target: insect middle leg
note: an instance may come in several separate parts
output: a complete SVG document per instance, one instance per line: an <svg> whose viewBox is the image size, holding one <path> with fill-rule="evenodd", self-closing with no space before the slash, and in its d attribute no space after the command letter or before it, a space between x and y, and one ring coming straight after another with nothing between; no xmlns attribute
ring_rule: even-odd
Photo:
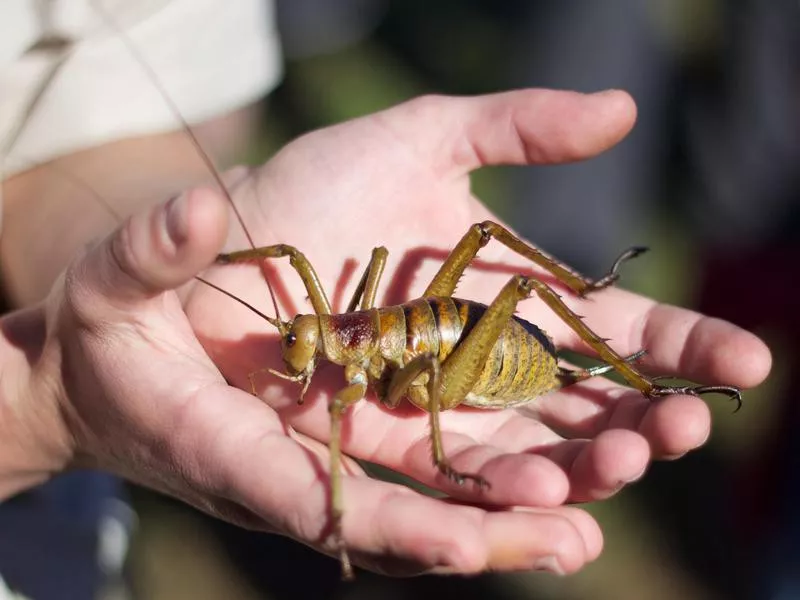
<svg viewBox="0 0 800 600"><path fill-rule="evenodd" d="M439 470L458 483L462 483L466 479L472 479L482 487L488 486L486 481L479 476L460 473L451 468L442 447L439 412L458 406L474 388L482 373L488 357L515 310L518 302L530 295L530 288L522 283L527 279L516 275L506 284L469 333L440 365L438 358L428 354L419 355L395 374L390 383L384 402L388 407L396 407L403 395L408 394L413 402L430 413L430 429L434 462ZM427 389L419 385L413 385L419 376L427 371L428 375Z"/></svg>
<svg viewBox="0 0 800 600"><path fill-rule="evenodd" d="M645 247L632 247L622 253L615 261L608 273L598 280L592 280L584 277L565 264L519 239L504 227L492 221L486 221L473 225L451 252L425 291L424 296L451 296L466 268L475 257L478 251L487 244L492 237L516 253L530 260L548 271L582 297L611 285L619 278L618 271L622 263L646 251Z"/></svg>
<svg viewBox="0 0 800 600"><path fill-rule="evenodd" d="M349 304L347 308L347 312L354 312L359 305L360 300L360 310L366 310L374 307L378 284L383 273L388 255L388 250L384 247L377 247L373 249L370 261L366 268Z"/></svg>
<svg viewBox="0 0 800 600"><path fill-rule="evenodd" d="M440 379L441 367L439 358L429 353L425 353L416 357L401 369L394 374L383 401L386 406L394 409L406 394L417 405L426 409L429 414L430 435L433 461L438 470L449 479L461 485L467 480L472 480L481 488L489 487L488 481L478 475L459 472L452 467L444 452L439 415L441 411L441 384ZM427 386L417 384L418 378L425 373L428 377Z"/></svg>

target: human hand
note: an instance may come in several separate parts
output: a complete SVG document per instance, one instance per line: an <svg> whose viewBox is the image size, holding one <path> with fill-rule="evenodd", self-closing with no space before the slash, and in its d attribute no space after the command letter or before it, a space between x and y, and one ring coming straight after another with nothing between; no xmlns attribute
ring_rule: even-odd
<svg viewBox="0 0 800 600"><path fill-rule="evenodd" d="M524 409L498 412L455 409L442 414L445 450L457 470L481 475L492 484L489 491L450 483L431 465L427 416L413 407L391 412L371 401L355 405L347 418L342 449L351 456L385 465L464 501L536 508L510 513L436 504L405 490L366 478L354 463L344 485L344 535L348 545L364 559L378 549L428 569L437 565L460 571L527 568L547 554L560 571L572 572L598 555L602 539L595 523L586 514L561 504L604 499L641 476L652 459L677 457L703 444L711 431L708 406L697 397L671 396L652 403L637 392L600 378L542 397ZM633 125L635 109L628 96L617 92L592 96L544 91L524 91L477 98L422 98L377 114L312 133L292 143L259 170L242 179L232 192L258 245L285 243L297 246L311 261L329 293L346 279L344 262L356 258L365 263L373 246L385 245L391 254L383 279L387 305L418 296L438 268L438 262L473 223L494 217L470 194L468 174L478 167L495 164L558 163L590 157L617 143ZM617 289L607 289L584 301L565 293L565 300L623 356L645 348L644 368L657 374L673 374L704 382L750 387L764 379L770 367L770 353L756 337L732 325ZM316 376L302 408L295 404L300 389L267 375L258 378L261 395L282 419L267 409L242 432L236 446L249 453L252 470L240 481L241 503L255 508L263 494L292 514L300 539L321 541L329 518L325 495L329 423L327 399L345 384L338 368L331 368ZM194 286L186 305L192 324L229 381L248 389L248 374L268 366L282 371L275 332L264 322L211 289ZM507 268L467 273L455 295L489 303L512 273L533 267L494 242L481 251L483 261ZM211 279L272 315L265 284L256 270L227 266L214 269ZM519 314L552 334L558 347L581 350L586 348L543 304L531 299L519 304ZM293 436L313 452L286 470L273 458L257 459L253 448L281 438L289 425ZM283 313L311 312L298 276L279 263L277 281L294 301ZM227 251L248 247L237 223L233 225ZM226 419L239 423L243 417L232 410Z"/></svg>

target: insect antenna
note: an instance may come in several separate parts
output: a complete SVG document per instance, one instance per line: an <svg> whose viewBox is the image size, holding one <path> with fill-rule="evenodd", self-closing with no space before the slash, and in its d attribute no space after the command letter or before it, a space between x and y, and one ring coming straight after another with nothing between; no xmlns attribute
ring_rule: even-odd
<svg viewBox="0 0 800 600"><path fill-rule="evenodd" d="M134 45L129 37L121 27L100 7L100 3L95 0L91 0L91 4L107 25L116 32L132 57L140 66L145 74L162 97L168 108L180 125L233 210L234 214L242 229L251 248L256 249L254 241L239 210L233 200L216 167L208 154L203 148L192 128L183 116L179 108L168 93L157 74ZM285 328L282 322L277 300L263 261L259 260L258 265L268 289L275 312L275 318L268 317L247 303L230 293L200 277L195 275L195 279L237 301L265 319L283 333Z"/></svg>
<svg viewBox="0 0 800 600"><path fill-rule="evenodd" d="M195 276L195 279L210 287L227 296L233 300L239 303L274 326L280 331L283 331L284 325L279 319L273 318L268 316L247 302L228 291L205 279L199 276Z"/></svg>

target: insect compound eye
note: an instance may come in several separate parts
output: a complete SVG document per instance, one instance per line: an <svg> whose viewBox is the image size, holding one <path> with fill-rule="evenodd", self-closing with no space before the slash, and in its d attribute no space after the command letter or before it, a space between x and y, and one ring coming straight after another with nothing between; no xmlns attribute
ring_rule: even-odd
<svg viewBox="0 0 800 600"><path fill-rule="evenodd" d="M285 343L287 347L291 348L296 343L297 339L296 335L294 333L290 332L291 333L288 333L285 339Z"/></svg>

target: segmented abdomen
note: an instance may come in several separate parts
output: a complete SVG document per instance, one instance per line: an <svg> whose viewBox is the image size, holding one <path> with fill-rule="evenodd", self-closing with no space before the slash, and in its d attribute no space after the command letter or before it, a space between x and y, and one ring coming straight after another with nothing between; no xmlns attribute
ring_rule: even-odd
<svg viewBox="0 0 800 600"><path fill-rule="evenodd" d="M503 408L527 402L558 387L557 358L553 342L543 331L534 325L514 316L506 325L501 335L489 353L477 382L464 400L465 405L489 408ZM399 365L406 364L417 355L427 352L434 354L442 363L466 337L487 309L485 305L476 302L446 297L418 299L400 306L379 309L381 328L381 351L384 359ZM406 331L404 344L397 336L400 330ZM388 335L391 329L396 335Z"/></svg>

